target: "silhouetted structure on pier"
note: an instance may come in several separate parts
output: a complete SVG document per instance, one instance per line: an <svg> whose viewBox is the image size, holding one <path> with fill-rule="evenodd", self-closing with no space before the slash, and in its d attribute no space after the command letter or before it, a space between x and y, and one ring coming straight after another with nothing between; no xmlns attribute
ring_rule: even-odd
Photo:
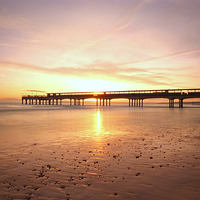
<svg viewBox="0 0 200 200"><path fill-rule="evenodd" d="M60 106L62 104L62 100L67 99L69 99L70 103L70 105L84 105L84 100L86 99L95 98L96 100L96 105L105 106L103 105L110 106L111 104L111 100L114 99L128 99L129 101L129 106L140 107L142 107L144 99L161 98L165 98L169 99L169 107L172 108L174 107L174 101L175 99L179 99L179 107L183 107L183 100L189 98L200 98L200 89L170 89L166 90L137 90L119 91L115 91L93 92L79 92L57 93L48 93L45 95L28 95L22 96L22 103L23 105L25 100L25 104L40 104L38 105L45 104L52 105L56 104L57 106L60 102Z"/></svg>

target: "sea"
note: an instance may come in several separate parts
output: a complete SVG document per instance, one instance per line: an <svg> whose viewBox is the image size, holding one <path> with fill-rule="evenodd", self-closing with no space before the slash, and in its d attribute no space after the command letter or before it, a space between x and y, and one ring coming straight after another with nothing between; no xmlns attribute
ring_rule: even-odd
<svg viewBox="0 0 200 200"><path fill-rule="evenodd" d="M18 103L0 103L0 199L39 199L43 200L52 199L128 199L146 199L150 200L161 199L200 199L200 105L187 104L181 109L176 104L174 108L169 108L167 104L146 104L142 107L130 107L126 104L114 104L110 106L82 105L22 105Z"/></svg>

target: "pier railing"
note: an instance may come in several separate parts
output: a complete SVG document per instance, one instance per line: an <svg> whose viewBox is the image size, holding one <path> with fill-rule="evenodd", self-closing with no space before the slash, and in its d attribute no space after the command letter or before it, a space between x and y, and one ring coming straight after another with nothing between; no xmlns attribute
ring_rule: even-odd
<svg viewBox="0 0 200 200"><path fill-rule="evenodd" d="M74 92L56 93L48 93L45 95L22 95L22 97L45 97L49 96L72 95L92 95L97 96L95 95L117 94L144 94L161 93L182 93L180 94L186 93L184 94L200 92L200 88L196 88L198 89L174 89L156 90L136 90L118 91L106 91L88 92Z"/></svg>

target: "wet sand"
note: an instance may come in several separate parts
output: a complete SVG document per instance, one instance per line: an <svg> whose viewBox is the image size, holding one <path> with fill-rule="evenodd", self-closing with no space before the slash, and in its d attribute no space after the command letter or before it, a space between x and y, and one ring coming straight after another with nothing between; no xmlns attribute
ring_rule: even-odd
<svg viewBox="0 0 200 200"><path fill-rule="evenodd" d="M151 121L145 122L145 126L141 121L137 120L132 112L122 113L120 120L115 123L110 124L111 121L116 120L109 113L102 110L100 118L100 127L98 120L99 111L90 113L97 120L96 129L78 128L76 133L68 126L69 131L63 130L62 134L52 133L55 136L48 139L40 136L32 138L25 142L8 147L1 148L0 161L0 199L94 199L170 199L178 199L182 200L195 199L200 199L200 146L199 125L195 123L188 126L173 120L169 128L161 119L159 125L155 122ZM152 113L140 112L136 115L141 119ZM129 120L126 124L127 117L133 119L132 114L135 120L131 126ZM64 127L60 123L59 127ZM90 120L89 123L95 123ZM160 116L163 114L156 113Z"/></svg>

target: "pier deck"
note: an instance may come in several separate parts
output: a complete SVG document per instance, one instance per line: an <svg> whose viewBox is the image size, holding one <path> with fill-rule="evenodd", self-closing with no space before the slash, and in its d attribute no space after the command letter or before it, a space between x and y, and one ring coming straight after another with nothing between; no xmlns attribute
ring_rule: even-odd
<svg viewBox="0 0 200 200"><path fill-rule="evenodd" d="M69 99L70 105L84 105L84 100L87 99L95 98L96 100L96 105L104 106L110 106L111 104L111 100L114 99L128 99L129 105L129 106L142 107L144 99L161 98L165 98L169 99L169 107L172 108L174 107L174 100L177 99L179 100L179 108L183 107L183 101L184 99L193 98L200 98L200 88L196 89L179 89L157 90L137 90L117 91L113 91L91 92L79 92L57 93L48 93L44 95L23 95L22 98L22 104L39 104L39 105L43 104L47 105L62 104L62 100L67 99Z"/></svg>

